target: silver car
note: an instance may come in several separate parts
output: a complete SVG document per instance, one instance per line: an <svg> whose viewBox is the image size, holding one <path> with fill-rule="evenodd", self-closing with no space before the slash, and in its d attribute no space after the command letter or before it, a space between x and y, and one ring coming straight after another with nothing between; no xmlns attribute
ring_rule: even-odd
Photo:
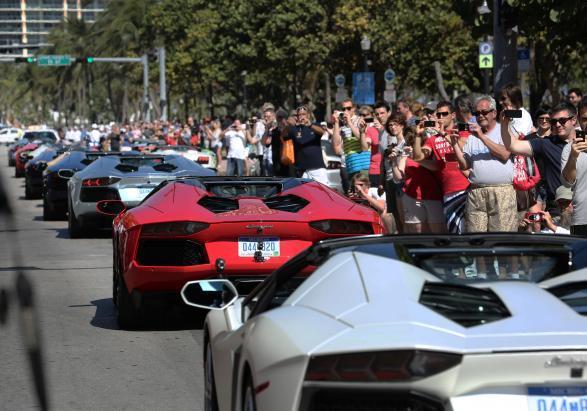
<svg viewBox="0 0 587 411"><path fill-rule="evenodd" d="M97 212L96 207L97 203L102 200L121 200L128 209L137 205L162 181L179 176L210 176L216 173L182 156L170 155L122 155L120 156L106 156L97 160L86 168L74 174L71 170L59 170L60 177L70 177L68 184L68 227L71 238L80 237L90 229L111 228L112 218Z"/></svg>

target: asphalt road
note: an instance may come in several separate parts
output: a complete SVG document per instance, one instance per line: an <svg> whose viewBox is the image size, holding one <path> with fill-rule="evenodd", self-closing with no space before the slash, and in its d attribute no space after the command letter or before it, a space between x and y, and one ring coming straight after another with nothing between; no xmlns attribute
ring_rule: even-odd
<svg viewBox="0 0 587 411"><path fill-rule="evenodd" d="M7 167L6 147L0 149L0 176L16 214L16 232L6 232L4 223L0 219L0 287L13 287L15 265L11 253L11 246L19 247L24 257L22 263L34 285L42 335L51 409L56 410L189 410L203 410L202 331L193 328L190 319L175 313L161 316L146 330L129 332L118 330L115 319L115 310L111 298L111 241L108 236L92 239L69 239L66 221L46 222L42 220L41 200L24 200L24 179L14 179L14 169ZM0 326L0 410L23 410L38 409L29 370L20 336L15 305L11 304L7 324Z"/></svg>

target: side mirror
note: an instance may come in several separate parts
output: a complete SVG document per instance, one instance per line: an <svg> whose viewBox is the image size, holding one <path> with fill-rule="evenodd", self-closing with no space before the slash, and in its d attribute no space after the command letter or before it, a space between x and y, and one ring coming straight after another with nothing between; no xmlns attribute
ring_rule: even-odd
<svg viewBox="0 0 587 411"><path fill-rule="evenodd" d="M223 279L212 279L210 280L200 280L187 282L181 290L181 296L184 302L188 305L204 309L221 310L230 305L238 298L238 293L236 288L229 280Z"/></svg>
<svg viewBox="0 0 587 411"><path fill-rule="evenodd" d="M96 209L99 213L110 216L116 216L122 212L126 209L124 202L117 200L100 200L96 205Z"/></svg>
<svg viewBox="0 0 587 411"><path fill-rule="evenodd" d="M71 169L62 169L57 172L58 176L65 179L70 179L75 173L75 171Z"/></svg>

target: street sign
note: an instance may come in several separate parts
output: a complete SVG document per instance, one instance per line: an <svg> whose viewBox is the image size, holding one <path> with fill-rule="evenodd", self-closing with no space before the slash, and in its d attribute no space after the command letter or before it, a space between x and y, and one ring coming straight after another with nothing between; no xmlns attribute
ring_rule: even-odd
<svg viewBox="0 0 587 411"><path fill-rule="evenodd" d="M388 83L389 83L393 82L396 77L396 75L393 69L389 68L384 73L384 80Z"/></svg>
<svg viewBox="0 0 587 411"><path fill-rule="evenodd" d="M335 83L337 87L343 87L345 83L345 77L343 74L339 74L335 76Z"/></svg>
<svg viewBox="0 0 587 411"><path fill-rule="evenodd" d="M518 48L517 50L518 70L521 72L525 72L529 71L530 65L530 50L527 48Z"/></svg>
<svg viewBox="0 0 587 411"><path fill-rule="evenodd" d="M71 56L67 55L41 55L37 57L37 64L40 66L67 66L71 64Z"/></svg>
<svg viewBox="0 0 587 411"><path fill-rule="evenodd" d="M479 68L482 69L489 69L493 68L493 55L489 54L490 55L479 55Z"/></svg>
<svg viewBox="0 0 587 411"><path fill-rule="evenodd" d="M373 72L353 72L353 103L361 105L371 105L375 103L375 77Z"/></svg>
<svg viewBox="0 0 587 411"><path fill-rule="evenodd" d="M480 42L479 45L479 54L482 55L489 55L493 53L493 46L491 42Z"/></svg>

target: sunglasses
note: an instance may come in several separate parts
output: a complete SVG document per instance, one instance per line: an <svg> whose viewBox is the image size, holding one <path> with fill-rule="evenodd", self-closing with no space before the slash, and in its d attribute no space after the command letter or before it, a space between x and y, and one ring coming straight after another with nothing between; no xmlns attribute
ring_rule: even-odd
<svg viewBox="0 0 587 411"><path fill-rule="evenodd" d="M308 112L309 110L307 106L301 106L297 108L296 107L296 112L303 111Z"/></svg>
<svg viewBox="0 0 587 411"><path fill-rule="evenodd" d="M488 109L490 110L486 110L474 111L472 114L477 117L481 115L486 116L494 111L494 109Z"/></svg>
<svg viewBox="0 0 587 411"><path fill-rule="evenodd" d="M548 117L539 117L538 120L540 122L549 122L550 118Z"/></svg>
<svg viewBox="0 0 587 411"><path fill-rule="evenodd" d="M346 107L342 107L343 110L346 111L352 110L353 108L352 106L348 106Z"/></svg>
<svg viewBox="0 0 587 411"><path fill-rule="evenodd" d="M572 202L573 201L569 200L563 199L565 200L557 200L556 202L559 207L559 208L563 209L569 206Z"/></svg>
<svg viewBox="0 0 587 411"><path fill-rule="evenodd" d="M575 117L571 116L569 117L565 117L548 119L551 126L556 126L558 122L562 126L564 126L567 122Z"/></svg>
<svg viewBox="0 0 587 411"><path fill-rule="evenodd" d="M446 111L448 112L436 112L436 116L440 118L441 117L445 117L451 114L449 113L451 112Z"/></svg>

